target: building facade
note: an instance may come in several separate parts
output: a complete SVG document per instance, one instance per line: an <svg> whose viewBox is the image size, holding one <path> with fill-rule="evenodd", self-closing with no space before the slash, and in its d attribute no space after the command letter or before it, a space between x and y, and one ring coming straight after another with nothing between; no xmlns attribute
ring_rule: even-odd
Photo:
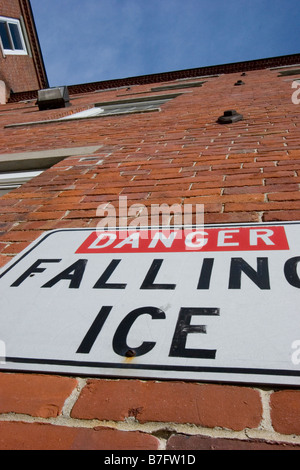
<svg viewBox="0 0 300 470"><path fill-rule="evenodd" d="M167 211L171 206L179 210L188 204L195 222L197 204L204 208L204 227L212 223L225 228L232 224L253 224L300 221L299 176L300 54L274 58L79 85L68 87L69 102L53 109L40 109L38 102L38 91L45 87L45 83L34 81L31 89L16 85L6 104L1 105L0 120L2 194L0 200L0 259L2 277L16 257L47 232L69 229L95 229L107 216L104 207L116 208L114 223L122 225L124 216L119 206L125 198L129 209L126 222L149 225L151 208L161 206L159 223L174 225L179 213ZM300 394L298 386L246 381L218 380L196 379L128 376L124 372L114 375L48 372L43 368L28 371L24 365L17 370L6 366L0 371L0 449L85 449L169 451L173 450L246 449L300 450ZM19 19L19 11L2 10L0 16ZM1 309L10 315L8 300L3 295ZM54 324L48 331L55 342L57 328ZM74 272L69 270L61 279L72 281ZM31 275L39 278L44 268L38 267ZM32 282L29 273L23 284ZM24 311L29 300L22 300Z"/></svg>
<svg viewBox="0 0 300 470"><path fill-rule="evenodd" d="M3 0L0 3L0 46L1 50L0 69L0 78L2 86L2 92L1 103L5 103L11 94L15 93L46 88L48 83L33 16L29 0L13 0L9 1Z"/></svg>

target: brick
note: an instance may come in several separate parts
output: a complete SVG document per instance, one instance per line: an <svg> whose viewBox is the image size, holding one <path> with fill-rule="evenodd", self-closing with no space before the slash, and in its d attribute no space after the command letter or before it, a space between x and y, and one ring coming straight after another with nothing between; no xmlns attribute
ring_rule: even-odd
<svg viewBox="0 0 300 470"><path fill-rule="evenodd" d="M234 186L229 188L225 188L223 193L224 195L241 194L250 194L257 193L261 194L261 193L265 192L265 188L261 185L259 186Z"/></svg>
<svg viewBox="0 0 300 470"><path fill-rule="evenodd" d="M94 209L86 209L84 210L74 210L70 211L67 216L64 217L64 220L69 219L78 218L78 219L90 217L90 218L94 218L96 215L96 210Z"/></svg>
<svg viewBox="0 0 300 470"><path fill-rule="evenodd" d="M226 161L225 163L213 164L212 166L212 170L217 170L234 169L240 169L241 167L241 163L239 162Z"/></svg>
<svg viewBox="0 0 300 470"><path fill-rule="evenodd" d="M66 212L64 211L55 211L49 212L46 211L42 212L33 212L29 214L28 215L28 220L34 220L38 221L43 220L50 220L48 219L56 220L64 216Z"/></svg>
<svg viewBox="0 0 300 470"><path fill-rule="evenodd" d="M6 266L4 265L7 264L10 259L9 257L4 255L0 255L0 267Z"/></svg>
<svg viewBox="0 0 300 470"><path fill-rule="evenodd" d="M271 178L288 177L294 177L295 175L294 171L278 171L278 170L274 172L275 171L271 171L267 170L269 171L264 171L263 175L265 179L266 178Z"/></svg>
<svg viewBox="0 0 300 470"><path fill-rule="evenodd" d="M204 214L207 214L213 212L218 212L218 213L222 211L222 206L221 202L217 203L206 203L204 209ZM189 202L188 198L185 202L188 204ZM194 209L192 210L195 210L195 205L194 207L193 205Z"/></svg>
<svg viewBox="0 0 300 470"><path fill-rule="evenodd" d="M260 222L260 215L256 212L235 212L211 213L207 213L207 204L205 207L204 219L204 223L210 224L219 223L237 223L256 222Z"/></svg>
<svg viewBox="0 0 300 470"><path fill-rule="evenodd" d="M300 201L294 200L296 201L287 200L289 201L285 201L263 202L264 203L259 202L255 203L251 202L242 204L243 203L226 203L224 207L225 212L244 211L268 211L275 210L288 211L293 209L295 210L300 209Z"/></svg>
<svg viewBox="0 0 300 470"><path fill-rule="evenodd" d="M3 251L7 248L8 244L6 243L0 243L0 253L5 252Z"/></svg>
<svg viewBox="0 0 300 470"><path fill-rule="evenodd" d="M268 199L271 201L278 201L295 200L299 200L300 198L300 191L288 191L284 192L277 192L268 194Z"/></svg>
<svg viewBox="0 0 300 470"><path fill-rule="evenodd" d="M225 176L229 178L232 176L236 177L235 176L239 175L242 177L250 176L254 175L258 176L258 175L262 174L260 168L243 168L239 169L222 169L216 170L218 169L212 169L212 173L216 175L219 174Z"/></svg>
<svg viewBox="0 0 300 470"><path fill-rule="evenodd" d="M54 376L40 375L14 374L0 373L0 413L9 413L11 412L20 413L47 418L58 416L61 412L65 401L72 392L77 387L77 380L71 378Z"/></svg>
<svg viewBox="0 0 300 470"><path fill-rule="evenodd" d="M1 197L0 202L0 211L3 206L7 206L11 207L19 203L20 200L15 194L14 198L12 197L8 199L4 196Z"/></svg>
<svg viewBox="0 0 300 470"><path fill-rule="evenodd" d="M15 198L18 193L20 195L22 199L44 199L51 198L55 196L56 195L50 192L47 193L42 191L31 192L29 193L22 191L22 187L21 189L18 189L11 193L6 194L6 198L9 200L11 198Z"/></svg>
<svg viewBox="0 0 300 470"><path fill-rule="evenodd" d="M56 220L54 221L46 220L48 221L43 220L45 221L24 222L19 222L18 227L18 229L23 231L32 230L30 231L39 230L48 230L52 228L52 224L56 222Z"/></svg>
<svg viewBox="0 0 300 470"><path fill-rule="evenodd" d="M248 161L250 162L246 162L243 164L243 168L257 168L257 167L261 168L270 167L274 168L276 165L276 161L267 161L262 163L261 161L254 161L256 162L250 161L252 162Z"/></svg>
<svg viewBox="0 0 300 470"><path fill-rule="evenodd" d="M5 254L10 254L14 255L21 252L22 251L28 246L30 242L17 242L8 244L5 245L7 246L3 249L2 253Z"/></svg>
<svg viewBox="0 0 300 470"><path fill-rule="evenodd" d="M51 224L43 226L43 230L47 230L51 229L51 230L63 228L82 228L89 227L90 225L90 219L69 219L71 220L66 220L52 221Z"/></svg>
<svg viewBox="0 0 300 470"><path fill-rule="evenodd" d="M154 198L143 200L139 200L133 201L129 203L128 207L128 209L132 202L133 203L141 203L146 206L150 212L151 208L151 205L157 205L159 206L163 204L167 204L171 206L174 204L181 204L182 202L182 198L183 197L179 196L176 198L172 197L168 197L164 199L158 198Z"/></svg>
<svg viewBox="0 0 300 470"><path fill-rule="evenodd" d="M195 204L196 203L200 204L213 203L237 203L235 204L242 203L248 203L252 201L263 202L264 200L264 194L257 193L259 194L253 194L237 194L217 196L203 196L199 195L198 197L194 196L195 197L186 198L186 202Z"/></svg>
<svg viewBox="0 0 300 470"><path fill-rule="evenodd" d="M293 179L290 179L288 183L282 184L272 184L270 185L266 183L265 186L265 193L270 193L289 192L295 192L296 194L297 189L299 192L299 183L295 182L293 177Z"/></svg>
<svg viewBox="0 0 300 470"><path fill-rule="evenodd" d="M188 436L190 435L176 434L178 435L173 435L167 440L166 450L175 451L190 450L194 451L205 450L244 450L248 451L253 450L259 451L266 450L300 450L300 444L290 444L282 442L270 441L265 441L257 439L242 440L238 439L220 438L215 438L199 435Z"/></svg>
<svg viewBox="0 0 300 470"><path fill-rule="evenodd" d="M294 159L300 159L300 149L296 149L294 150L288 149L288 155Z"/></svg>
<svg viewBox="0 0 300 470"><path fill-rule="evenodd" d="M290 179L288 184L275 184L269 185L265 184L264 186L260 185L261 186L241 186L225 188L223 194L242 194L261 193L269 195L269 200L283 200L284 198L279 199L282 194L289 198L295 199L296 190L300 189L298 183L293 183L293 180ZM274 197L272 193L279 193L275 195ZM295 193L290 195L285 193Z"/></svg>
<svg viewBox="0 0 300 470"><path fill-rule="evenodd" d="M280 211L274 211L270 212L266 211L263 215L263 220L264 222L277 221L299 221L300 219L300 210L282 210Z"/></svg>
<svg viewBox="0 0 300 470"><path fill-rule="evenodd" d="M219 189L221 188L211 188L207 189L207 188L203 189L203 188L195 190L192 189L183 191L183 190L179 191L177 188L173 190L173 189L161 191L160 192L158 188L155 188L151 193L151 194L150 198L154 197L156 198L160 198L163 200L167 197L176 197L180 191L180 193L182 197L204 196L211 195L220 195L221 190Z"/></svg>
<svg viewBox="0 0 300 470"><path fill-rule="evenodd" d="M0 449L3 450L157 450L160 442L154 437L145 433L139 432L130 432L120 431L104 427L97 427L92 429L76 427L70 427L35 423L31 424L20 422L0 422Z"/></svg>
<svg viewBox="0 0 300 470"><path fill-rule="evenodd" d="M292 178L288 177L276 178L267 178L264 180L266 185L268 186L280 184L285 184L285 183L289 184L292 182L293 184L297 183L298 185L300 182L300 178L299 176L295 176Z"/></svg>
<svg viewBox="0 0 300 470"><path fill-rule="evenodd" d="M227 176L226 179L222 184L223 187L228 188L226 187L251 186L262 185L263 183L263 178L264 177L260 176L256 178L245 178L247 179L239 178L234 178L230 180L229 180Z"/></svg>
<svg viewBox="0 0 300 470"><path fill-rule="evenodd" d="M30 208L24 204L20 205L17 205L13 206L13 208L8 205L9 206L2 206L0 210L0 213L6 216L6 214L12 215L10 214L13 213L13 215L19 214L18 215L19 218L20 214L23 216L24 212L26 214L32 210L32 211L38 209L39 207L39 205L35 205L30 207ZM22 201L19 201L19 203L21 202L22 204Z"/></svg>
<svg viewBox="0 0 300 470"><path fill-rule="evenodd" d="M284 434L300 434L300 392L296 390L283 390L272 393L270 400L270 404L272 425L275 431Z"/></svg>
<svg viewBox="0 0 300 470"><path fill-rule="evenodd" d="M202 190L204 188L215 188L219 189L222 188L223 184L222 183L222 179L219 180L214 178L210 180L208 179L205 181L198 181L198 178L196 177L190 179L191 189L195 190L196 189Z"/></svg>
<svg viewBox="0 0 300 470"><path fill-rule="evenodd" d="M12 223L4 222L0 222L0 233L3 233L10 230L12 227L13 229L13 225Z"/></svg>
<svg viewBox="0 0 300 470"><path fill-rule="evenodd" d="M11 241L9 242L17 241L15 242L33 241L44 232L40 231L24 231L12 230L4 234L0 235L0 240L1 242L6 241Z"/></svg>
<svg viewBox="0 0 300 470"><path fill-rule="evenodd" d="M84 192L82 195L78 196L68 196L67 193L63 193L60 198L49 198L43 202L44 205L51 204L63 205L63 204L68 207L72 204L76 204L79 205L84 196Z"/></svg>
<svg viewBox="0 0 300 470"><path fill-rule="evenodd" d="M82 391L71 413L72 417L80 419L93 419L122 421L129 417L135 417L141 424L148 421L161 422L189 423L209 427L221 427L240 431L246 427L255 428L259 425L262 417L262 407L258 392L250 388L232 386L204 385L180 382L157 382L149 381L143 382L136 380L89 380L87 385Z"/></svg>

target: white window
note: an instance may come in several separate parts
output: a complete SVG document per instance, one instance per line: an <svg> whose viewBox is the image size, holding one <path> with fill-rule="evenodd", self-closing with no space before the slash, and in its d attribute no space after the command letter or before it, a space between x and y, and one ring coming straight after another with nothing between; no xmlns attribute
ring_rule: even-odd
<svg viewBox="0 0 300 470"><path fill-rule="evenodd" d="M0 33L1 43L4 54L8 55L11 54L19 55L23 55L27 54L26 46L21 27L19 20L0 16Z"/></svg>
<svg viewBox="0 0 300 470"><path fill-rule="evenodd" d="M60 118L54 119L36 121L11 124L8 124L3 127L8 128L23 126L37 125L67 121L96 118L115 115L121 115L161 111L161 106L173 99L181 95L183 93L172 93L172 94L131 99L119 100L108 102L95 103L93 107L86 110L74 113Z"/></svg>
<svg viewBox="0 0 300 470"><path fill-rule="evenodd" d="M138 113L142 113L150 111L159 111L161 106L170 100L178 95L173 94L173 95L156 96L152 96L144 98L138 98L112 102L108 102L96 103L95 106L97 108L101 107L102 111L101 114L105 116L106 115Z"/></svg>
<svg viewBox="0 0 300 470"><path fill-rule="evenodd" d="M23 184L29 181L36 176L42 173L42 171L27 171L21 172L16 171L11 173L4 173L0 174L0 196L1 196L15 189L19 188Z"/></svg>
<svg viewBox="0 0 300 470"><path fill-rule="evenodd" d="M180 95L178 94L171 94L173 95L156 96L152 96L144 98L107 102L96 103L93 108L60 118L59 120L63 120L80 119L96 117L106 116L148 112L153 111L160 111L160 107L171 99L172 99Z"/></svg>
<svg viewBox="0 0 300 470"><path fill-rule="evenodd" d="M74 115L70 115L60 118L58 119L61 120L80 119L98 116L99 114L103 113L103 109L101 108L92 108L79 112L72 114Z"/></svg>
<svg viewBox="0 0 300 470"><path fill-rule="evenodd" d="M99 145L95 146L92 146L64 148L47 149L38 151L14 153L0 154L0 197L9 192L20 187L24 184L43 173L43 172L64 159L73 156L81 156L87 158L94 158L94 164L102 164L101 158L92 156L95 152L99 152L103 145ZM25 193L28 190L24 189Z"/></svg>

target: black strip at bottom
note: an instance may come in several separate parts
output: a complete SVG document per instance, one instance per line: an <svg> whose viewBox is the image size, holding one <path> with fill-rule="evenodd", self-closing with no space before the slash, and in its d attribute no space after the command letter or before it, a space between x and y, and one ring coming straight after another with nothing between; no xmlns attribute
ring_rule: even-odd
<svg viewBox="0 0 300 470"><path fill-rule="evenodd" d="M65 360L47 359L25 358L9 357L5 357L5 363L37 364L78 367L86 368L123 369L168 371L191 372L226 373L235 374L257 375L290 376L300 377L300 370L265 369L255 368L223 367L191 366L169 365L145 364L123 363L115 363L95 362L81 361Z"/></svg>

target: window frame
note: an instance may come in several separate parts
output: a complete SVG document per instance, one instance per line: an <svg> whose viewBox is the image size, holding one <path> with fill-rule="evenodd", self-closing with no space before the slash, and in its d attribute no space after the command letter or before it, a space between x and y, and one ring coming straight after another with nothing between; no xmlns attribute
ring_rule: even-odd
<svg viewBox="0 0 300 470"><path fill-rule="evenodd" d="M69 122L73 121L88 120L117 116L122 116L147 113L152 112L160 112L162 106L168 103L169 101L182 95L183 91L178 93L175 93L159 95L152 95L148 97L143 97L121 100L117 100L106 102L98 102L91 105L85 110L77 112L58 118L36 121L24 122L4 125L4 128L11 128L23 126L43 125L45 124Z"/></svg>
<svg viewBox="0 0 300 470"><path fill-rule="evenodd" d="M111 116L115 116L151 112L156 111L160 111L160 107L170 100L169 94L167 97L163 96L152 96L144 98L125 100L118 100L107 102L95 103L93 107L76 113L59 118L59 121L77 120L84 119L88 119Z"/></svg>
<svg viewBox="0 0 300 470"><path fill-rule="evenodd" d="M92 157L95 152L99 153L103 146L100 144L96 146L91 146L64 148L48 149L36 151L4 154L0 154L0 198L6 194L14 190L19 188L24 184L38 176L59 162L69 157L76 156L81 156L85 158L95 158L95 164L98 165L102 163L100 156Z"/></svg>
<svg viewBox="0 0 300 470"><path fill-rule="evenodd" d="M8 37L12 47L11 49L8 49L4 47L1 36L0 37L1 46L2 50L5 55L28 55L25 38L23 33L22 26L20 20L13 18L6 17L0 16L0 23L5 23L8 36ZM20 40L21 41L22 49L15 49L15 47L13 39L9 25L11 24L16 25Z"/></svg>
<svg viewBox="0 0 300 470"><path fill-rule="evenodd" d="M35 177L40 175L44 170L28 171L19 171L0 173L0 197L18 188Z"/></svg>

